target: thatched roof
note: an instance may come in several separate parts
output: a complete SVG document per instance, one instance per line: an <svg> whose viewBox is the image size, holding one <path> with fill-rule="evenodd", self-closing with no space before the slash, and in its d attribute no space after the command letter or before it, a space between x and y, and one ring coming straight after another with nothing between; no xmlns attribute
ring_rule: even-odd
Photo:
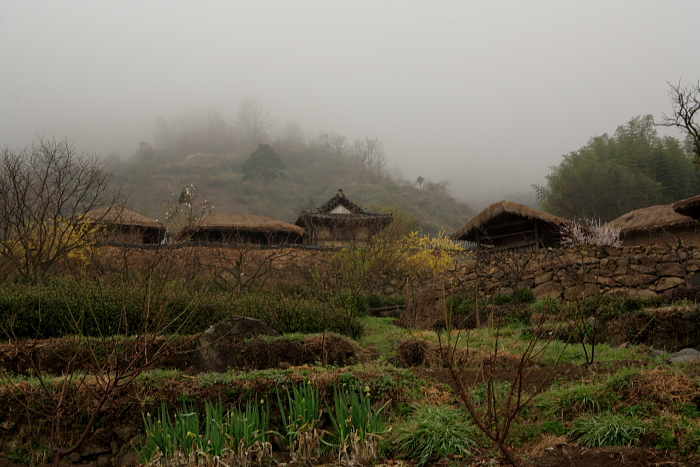
<svg viewBox="0 0 700 467"><path fill-rule="evenodd" d="M483 232L489 223L504 215L512 215L526 219L533 219L557 226L570 222L567 220L521 204L509 201L503 200L489 206L476 216L464 226L458 230L452 235L452 239L459 240L475 241L478 237L479 232Z"/></svg>
<svg viewBox="0 0 700 467"><path fill-rule="evenodd" d="M327 221L350 220L353 222L362 222L375 223L381 225L386 225L392 222L393 218L392 213L383 213L373 212L365 210L345 197L341 188L335 196L325 203L317 208L309 211L302 211L295 221L294 225L307 227L307 221Z"/></svg>
<svg viewBox="0 0 700 467"><path fill-rule="evenodd" d="M177 236L189 235L197 231L227 230L228 231L270 233L276 232L301 236L304 234L304 229L295 225L270 218L265 216L248 214L214 214L205 217L193 225L185 226Z"/></svg>
<svg viewBox="0 0 700 467"><path fill-rule="evenodd" d="M122 207L118 206L111 206L90 211L83 216L81 222L88 222L93 221L101 224L110 225L132 226L146 228L165 229L164 225L156 220Z"/></svg>
<svg viewBox="0 0 700 467"><path fill-rule="evenodd" d="M672 227L689 226L687 227L700 226L700 221L677 213L673 207L674 205L669 204L667 205L657 205L635 210L625 214L606 224L611 227L620 229L620 234L623 236L633 233L648 231L657 231Z"/></svg>
<svg viewBox="0 0 700 467"><path fill-rule="evenodd" d="M677 213L682 215L691 217L695 219L700 218L700 195L698 195L693 197L677 201L672 205L673 210Z"/></svg>

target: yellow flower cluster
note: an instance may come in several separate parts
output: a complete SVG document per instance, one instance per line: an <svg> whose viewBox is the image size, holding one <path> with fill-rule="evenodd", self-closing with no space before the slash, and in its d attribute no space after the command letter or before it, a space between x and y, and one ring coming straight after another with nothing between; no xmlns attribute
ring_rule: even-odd
<svg viewBox="0 0 700 467"><path fill-rule="evenodd" d="M16 258L23 258L23 262L37 261L41 262L50 261L63 255L70 259L75 259L87 265L96 247L95 240L103 232L103 227L90 223L72 222L64 218L58 218L50 221L34 223L29 230L30 234L21 238L15 238L8 247Z"/></svg>
<svg viewBox="0 0 700 467"><path fill-rule="evenodd" d="M453 270L459 262L469 261L473 254L460 244L451 239L444 231L440 231L437 235L433 236L415 231L407 235L404 239L408 254L407 260L415 270L422 272L430 273L437 276Z"/></svg>

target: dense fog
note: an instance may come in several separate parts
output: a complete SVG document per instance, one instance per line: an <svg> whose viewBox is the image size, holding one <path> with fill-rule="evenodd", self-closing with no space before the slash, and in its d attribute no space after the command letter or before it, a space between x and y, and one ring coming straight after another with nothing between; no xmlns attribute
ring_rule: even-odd
<svg viewBox="0 0 700 467"><path fill-rule="evenodd" d="M344 135L349 142L366 138L382 141L389 171L408 180L448 181L452 195L479 207L516 192L526 197L564 154L582 147L593 136L612 132L635 116L650 114L658 118L671 111L667 84L700 80L696 26L700 1L614 1L563 2L538 0L527 2L298 1L292 2L88 2L3 2L0 6L0 143L9 147L24 147L40 136L67 137L79 150L127 160L135 155L143 141L156 145L164 122L171 125L192 115L212 115L239 131L241 103L256 102L262 110L271 143L281 135L314 138L325 131ZM664 128L661 134L682 135Z"/></svg>

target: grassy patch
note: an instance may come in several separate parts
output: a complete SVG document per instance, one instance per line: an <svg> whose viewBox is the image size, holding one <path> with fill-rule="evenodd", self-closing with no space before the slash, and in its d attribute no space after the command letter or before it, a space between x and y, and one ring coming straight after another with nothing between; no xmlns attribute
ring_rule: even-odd
<svg viewBox="0 0 700 467"><path fill-rule="evenodd" d="M579 442L589 447L610 446L630 446L638 444L640 437L646 433L649 425L637 417L621 415L610 413L604 413L599 415L589 415L582 417L576 421L570 432L573 436L578 437Z"/></svg>
<svg viewBox="0 0 700 467"><path fill-rule="evenodd" d="M364 316L358 319L364 329L364 334L358 343L364 347L373 348L381 354L383 360L387 360L397 355L397 348L399 343L407 337L408 331L393 324L394 318L384 318Z"/></svg>
<svg viewBox="0 0 700 467"><path fill-rule="evenodd" d="M455 456L470 457L472 450L479 446L479 437L476 429L472 424L468 414L448 405L436 406L426 405L414 406L414 412L397 429L394 444L397 451L408 453L408 457L415 460L420 467L433 459Z"/></svg>

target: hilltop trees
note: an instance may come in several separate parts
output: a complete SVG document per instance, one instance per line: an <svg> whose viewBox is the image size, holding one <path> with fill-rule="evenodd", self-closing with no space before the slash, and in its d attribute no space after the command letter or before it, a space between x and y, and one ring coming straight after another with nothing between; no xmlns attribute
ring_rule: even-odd
<svg viewBox="0 0 700 467"><path fill-rule="evenodd" d="M535 185L538 201L545 211L567 218L597 218L608 221L632 210L652 205L670 203L676 200L695 195L700 189L700 174L689 170L693 163L679 140L671 137L659 137L651 115L634 118L618 128L612 137L606 134L592 138L585 146L564 156L560 165L552 168L552 172L546 176L546 186Z"/></svg>
<svg viewBox="0 0 700 467"><path fill-rule="evenodd" d="M379 175L383 174L386 164L387 159L384 150L384 144L377 138L373 138L365 137L364 140L356 140L352 147L352 156L361 167L371 174Z"/></svg>
<svg viewBox="0 0 700 467"><path fill-rule="evenodd" d="M233 151L236 145L233 128L226 120L222 112L217 109L213 108L205 111L188 111L184 110L174 117L169 119L162 117L157 119L153 134L156 149L155 153L159 159L168 161L179 160L191 154L202 153L208 153L219 154Z"/></svg>
<svg viewBox="0 0 700 467"><path fill-rule="evenodd" d="M280 157L268 144L258 144L258 147L241 166L241 170L243 174L243 180L262 180L265 186L271 180L284 177L283 170L285 166Z"/></svg>
<svg viewBox="0 0 700 467"><path fill-rule="evenodd" d="M350 138L330 129L307 135L301 125L292 121L278 127L273 117L257 99L249 97L242 101L228 123L224 118L225 114L216 110L183 111L172 118L158 120L154 129L153 154L145 147L134 157L115 166L115 182L129 188L131 204L147 207L155 218L166 214L163 209L171 193L179 194L182 187L193 184L215 202L220 212L251 212L288 220L297 215L301 204L311 200L313 207L342 188L349 188L352 197L368 205L401 205L420 217L423 230L435 235L442 228L452 231L463 225L473 214L469 206L451 197L445 181L432 182L428 176L418 184L404 179L398 170L387 170L388 150L378 137ZM256 152L259 144L279 155L268 159Z"/></svg>

